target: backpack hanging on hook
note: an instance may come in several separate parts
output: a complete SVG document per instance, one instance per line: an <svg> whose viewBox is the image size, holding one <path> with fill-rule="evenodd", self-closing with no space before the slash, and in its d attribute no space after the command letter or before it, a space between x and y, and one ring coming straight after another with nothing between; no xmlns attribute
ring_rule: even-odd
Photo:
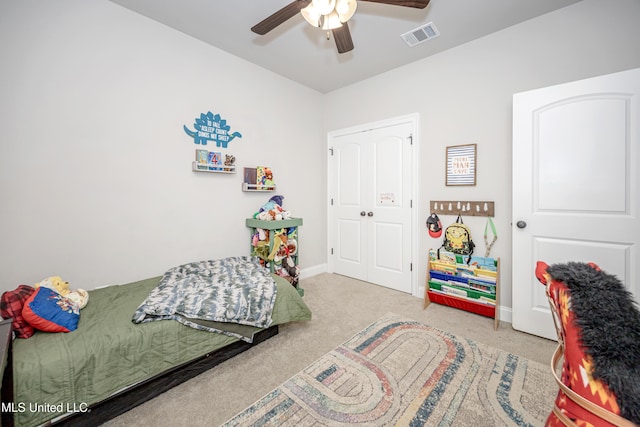
<svg viewBox="0 0 640 427"><path fill-rule="evenodd" d="M475 245L472 239L470 230L468 226L464 224L461 215L459 214L456 220L456 222L450 225L445 229L443 243L441 247L450 252L462 255L468 255L468 262L470 262L474 249ZM439 257L439 249L438 250L438 259Z"/></svg>

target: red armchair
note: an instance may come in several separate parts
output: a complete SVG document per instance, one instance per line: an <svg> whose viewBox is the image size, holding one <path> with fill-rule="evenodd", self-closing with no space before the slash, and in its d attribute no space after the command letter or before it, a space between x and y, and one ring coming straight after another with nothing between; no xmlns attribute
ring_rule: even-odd
<svg viewBox="0 0 640 427"><path fill-rule="evenodd" d="M559 345L552 361L552 371L560 388L552 411L547 420L546 426L632 426L640 424L640 313L631 295L617 278L602 271L594 264L576 263L558 264L549 266L543 262L537 262L536 277L545 286L558 335ZM557 363L563 358L561 377L557 377Z"/></svg>

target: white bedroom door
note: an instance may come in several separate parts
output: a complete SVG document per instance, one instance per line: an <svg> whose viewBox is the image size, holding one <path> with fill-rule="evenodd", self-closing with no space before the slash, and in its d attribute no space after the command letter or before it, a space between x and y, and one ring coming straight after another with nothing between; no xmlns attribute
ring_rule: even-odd
<svg viewBox="0 0 640 427"><path fill-rule="evenodd" d="M410 293L412 289L411 276L411 250L412 236L411 213L412 149L412 122L407 122L365 130L331 135L330 142L332 154L329 158L330 188L330 265L333 272Z"/></svg>
<svg viewBox="0 0 640 427"><path fill-rule="evenodd" d="M513 305L513 328L550 339L557 339L544 288L534 277L535 262L541 260L549 264L572 261L594 262L607 272L616 275L639 301L640 231L640 69L627 71L517 94L513 98L513 269L512 273Z"/></svg>

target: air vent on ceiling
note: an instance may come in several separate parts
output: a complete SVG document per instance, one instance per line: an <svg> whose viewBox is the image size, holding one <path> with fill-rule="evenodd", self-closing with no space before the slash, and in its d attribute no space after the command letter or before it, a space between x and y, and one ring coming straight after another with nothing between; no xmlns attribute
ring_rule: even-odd
<svg viewBox="0 0 640 427"><path fill-rule="evenodd" d="M429 23L401 35L405 42L411 47L424 42L431 39L439 36L440 34L436 27L431 23Z"/></svg>

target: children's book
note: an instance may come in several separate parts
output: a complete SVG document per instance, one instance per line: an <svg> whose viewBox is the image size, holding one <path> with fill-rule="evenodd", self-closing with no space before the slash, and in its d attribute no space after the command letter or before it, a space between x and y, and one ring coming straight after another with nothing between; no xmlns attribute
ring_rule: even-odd
<svg viewBox="0 0 640 427"><path fill-rule="evenodd" d="M209 154L208 150L202 149L196 149L196 162L199 164L207 164L208 162L208 158Z"/></svg>
<svg viewBox="0 0 640 427"><path fill-rule="evenodd" d="M263 186L266 179L265 176L265 167L261 166L257 166L256 169L256 184L259 186Z"/></svg>
<svg viewBox="0 0 640 427"><path fill-rule="evenodd" d="M196 166L198 170L207 170L208 168L208 154L209 154L208 150L204 149L196 149L195 152L196 162Z"/></svg>
<svg viewBox="0 0 640 427"><path fill-rule="evenodd" d="M476 256L471 256L470 262L468 262L469 256L461 255L459 256L462 258L461 262L473 267L491 271L497 271L496 260L495 258Z"/></svg>
<svg viewBox="0 0 640 427"><path fill-rule="evenodd" d="M273 188L275 185L273 178L273 174L270 167L262 166L256 166L256 184L267 189Z"/></svg>
<svg viewBox="0 0 640 427"><path fill-rule="evenodd" d="M209 170L222 170L223 168L222 152L209 152L208 158Z"/></svg>
<svg viewBox="0 0 640 427"><path fill-rule="evenodd" d="M256 168L245 167L244 170L244 183L254 185L257 183L257 172Z"/></svg>
<svg viewBox="0 0 640 427"><path fill-rule="evenodd" d="M439 257L439 261L449 264L456 264L457 260L456 256L453 252L449 252L444 250L440 250Z"/></svg>
<svg viewBox="0 0 640 427"><path fill-rule="evenodd" d="M472 289L483 292L494 294L496 293L496 287L495 283L489 283L484 281L473 279L469 279L468 282L468 286Z"/></svg>

